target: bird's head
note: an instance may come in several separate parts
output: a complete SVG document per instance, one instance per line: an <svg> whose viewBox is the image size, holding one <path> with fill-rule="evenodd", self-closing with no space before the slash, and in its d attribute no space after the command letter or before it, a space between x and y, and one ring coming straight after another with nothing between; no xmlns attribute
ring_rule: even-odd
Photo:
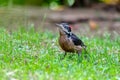
<svg viewBox="0 0 120 80"><path fill-rule="evenodd" d="M62 33L70 34L71 32L71 27L66 23L59 23L61 24L56 24L59 28Z"/></svg>

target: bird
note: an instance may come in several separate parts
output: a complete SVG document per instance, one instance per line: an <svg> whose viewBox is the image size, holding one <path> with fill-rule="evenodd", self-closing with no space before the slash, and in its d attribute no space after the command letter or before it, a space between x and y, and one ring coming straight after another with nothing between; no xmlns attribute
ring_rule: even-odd
<svg viewBox="0 0 120 80"><path fill-rule="evenodd" d="M73 53L77 53L78 55L79 56L80 56L83 49L87 52L86 50L86 46L81 39L80 39L73 33L69 24L67 23L60 23L58 24L59 23L55 24L58 26L59 31L59 35L60 35L58 40L60 47L65 51L64 58L68 52Z"/></svg>

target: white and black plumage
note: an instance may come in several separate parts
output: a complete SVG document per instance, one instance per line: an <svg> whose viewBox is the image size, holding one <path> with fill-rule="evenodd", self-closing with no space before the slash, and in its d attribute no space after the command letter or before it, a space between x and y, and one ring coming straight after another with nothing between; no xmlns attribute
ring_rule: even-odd
<svg viewBox="0 0 120 80"><path fill-rule="evenodd" d="M59 43L61 47L65 52L65 56L67 52L74 52L78 53L79 56L81 52L84 48L84 51L86 47L83 42L83 41L78 38L75 34L71 32L71 30L70 26L66 23L62 23L60 24L56 24L59 28L60 37L59 38Z"/></svg>

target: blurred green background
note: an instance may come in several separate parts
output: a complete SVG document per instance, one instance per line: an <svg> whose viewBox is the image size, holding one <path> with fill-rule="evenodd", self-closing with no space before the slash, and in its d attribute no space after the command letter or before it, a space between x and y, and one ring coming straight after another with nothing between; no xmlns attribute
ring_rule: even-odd
<svg viewBox="0 0 120 80"><path fill-rule="evenodd" d="M17 5L30 5L34 6L32 5L37 6L49 6L54 3L54 4L63 5L69 5L69 6L75 3L75 1L77 1L82 2L79 4L84 5L82 3L89 1L90 2L98 2L101 0L0 0L0 5L2 6L6 6L12 3L12 4Z"/></svg>
<svg viewBox="0 0 120 80"><path fill-rule="evenodd" d="M54 4L55 5L60 5L73 6L77 6L78 3L79 5L80 6L86 6L90 5L94 3L102 3L100 2L107 4L120 4L120 0L113 0L115 1L111 0L0 0L0 6L5 6L13 4L16 5L23 5L38 6L49 6Z"/></svg>

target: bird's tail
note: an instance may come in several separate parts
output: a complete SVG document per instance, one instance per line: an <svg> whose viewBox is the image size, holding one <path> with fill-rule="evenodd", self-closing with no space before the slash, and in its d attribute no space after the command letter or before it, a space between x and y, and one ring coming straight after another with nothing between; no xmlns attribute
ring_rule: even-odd
<svg viewBox="0 0 120 80"><path fill-rule="evenodd" d="M86 47L88 46L84 45L83 46L85 53L87 53Z"/></svg>
<svg viewBox="0 0 120 80"><path fill-rule="evenodd" d="M90 55L88 53L86 49L86 47L84 47L85 55L84 57L89 61L90 61Z"/></svg>
<svg viewBox="0 0 120 80"><path fill-rule="evenodd" d="M86 47L84 47L85 54L86 53L88 53L86 49Z"/></svg>

